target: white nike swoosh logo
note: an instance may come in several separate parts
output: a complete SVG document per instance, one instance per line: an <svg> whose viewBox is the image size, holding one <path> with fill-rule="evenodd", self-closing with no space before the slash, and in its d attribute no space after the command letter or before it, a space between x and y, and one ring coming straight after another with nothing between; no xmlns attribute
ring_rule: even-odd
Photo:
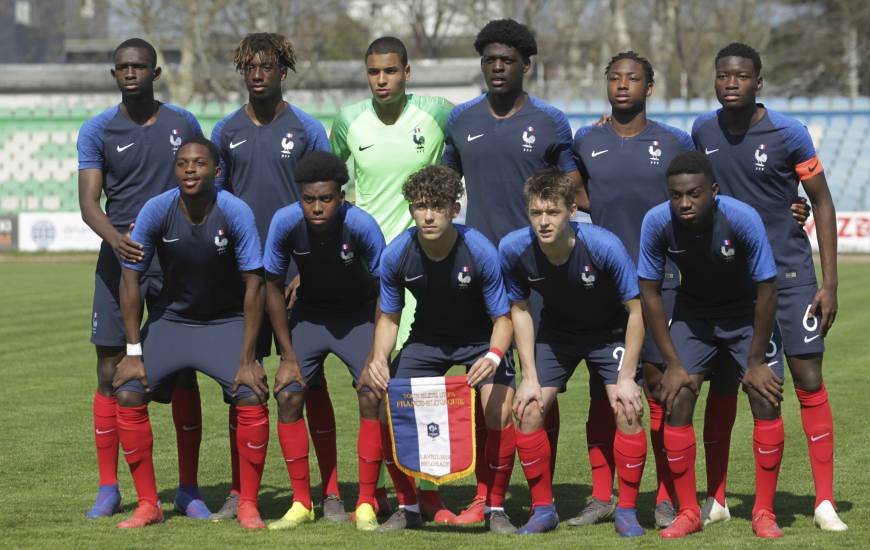
<svg viewBox="0 0 870 550"><path fill-rule="evenodd" d="M770 367L774 366L774 365L778 364L778 360L774 361L772 361L767 363L767 366Z"/></svg>
<svg viewBox="0 0 870 550"><path fill-rule="evenodd" d="M686 252L686 249L678 249L680 250L671 249L669 246L667 250L667 251L671 253L673 253L677 254Z"/></svg>
<svg viewBox="0 0 870 550"><path fill-rule="evenodd" d="M95 429L96 434L98 435L102 435L110 433L115 431L115 429L111 429L105 430Z"/></svg>
<svg viewBox="0 0 870 550"><path fill-rule="evenodd" d="M293 254L300 255L305 255L310 254L310 251L298 251L294 249L292 250Z"/></svg>
<svg viewBox="0 0 870 550"><path fill-rule="evenodd" d="M259 445L255 445L250 442L247 442L246 444L248 448L255 449L255 450L260 449L266 446L267 442L265 442Z"/></svg>
<svg viewBox="0 0 870 550"><path fill-rule="evenodd" d="M540 458L538 458L530 462L525 462L521 461L521 465L524 467L530 466L535 464L541 461L542 459Z"/></svg>
<svg viewBox="0 0 870 550"><path fill-rule="evenodd" d="M409 277L405 276L404 280L406 281L404 282L410 282L421 278L423 276L422 274L414 277Z"/></svg>
<svg viewBox="0 0 870 550"><path fill-rule="evenodd" d="M709 149L705 147L705 154L708 155L712 154L718 151L719 149L720 148L713 149Z"/></svg>
<svg viewBox="0 0 870 550"><path fill-rule="evenodd" d="M761 454L772 454L778 452L778 449L774 449L768 450L766 451L761 448L757 448L758 452Z"/></svg>
<svg viewBox="0 0 870 550"><path fill-rule="evenodd" d="M473 136L470 134L468 134L467 137L467 141L470 142L471 142L479 138L484 136L486 134L480 134Z"/></svg>
<svg viewBox="0 0 870 550"><path fill-rule="evenodd" d="M533 278L534 277L529 277L527 278L529 282L535 282L540 281L545 279L545 277Z"/></svg>
<svg viewBox="0 0 870 550"><path fill-rule="evenodd" d="M134 142L122 147L122 146L119 145L117 146L116 147L117 152L122 152L131 147L136 143Z"/></svg>
<svg viewBox="0 0 870 550"><path fill-rule="evenodd" d="M123 454L125 455L129 455L139 450L136 447L135 449L128 451L122 449Z"/></svg>
<svg viewBox="0 0 870 550"><path fill-rule="evenodd" d="M498 470L496 471L505 470L511 467L509 466L511 465L506 465L498 466L490 464L489 463L489 468L493 470Z"/></svg>
<svg viewBox="0 0 870 550"><path fill-rule="evenodd" d="M318 434L324 434L331 433L335 431L335 429L324 430L316 429L315 428L315 433Z"/></svg>
<svg viewBox="0 0 870 550"><path fill-rule="evenodd" d="M229 428L229 429L234 431L237 430L237 426L235 425L231 425L230 423Z"/></svg>
<svg viewBox="0 0 870 550"><path fill-rule="evenodd" d="M167 239L164 235L164 237L162 237L163 242L168 243L170 243L175 242L180 240L180 238L171 239Z"/></svg>
<svg viewBox="0 0 870 550"><path fill-rule="evenodd" d="M243 144L246 143L247 140L242 140L242 141L235 143L231 142L229 145L230 150L234 149Z"/></svg>
<svg viewBox="0 0 870 550"><path fill-rule="evenodd" d="M669 457L667 457L668 461L670 462L674 462L682 460L686 457L682 456L678 456L680 457L673 457L675 458Z"/></svg>
<svg viewBox="0 0 870 550"><path fill-rule="evenodd" d="M804 336L804 341L805 343L809 343L816 339L820 337L821 336L817 334L816 336L810 337Z"/></svg>
<svg viewBox="0 0 870 550"><path fill-rule="evenodd" d="M826 433L816 436L811 436L811 442L815 442L821 439L830 435L830 432L826 432Z"/></svg>
<svg viewBox="0 0 870 550"><path fill-rule="evenodd" d="M630 469L635 469L640 467L644 465L644 462L640 462L642 463L630 464L626 464L626 467Z"/></svg>
<svg viewBox="0 0 870 550"><path fill-rule="evenodd" d="M610 150L595 151L594 149L591 153L591 157L594 158L600 155L607 153Z"/></svg>
<svg viewBox="0 0 870 550"><path fill-rule="evenodd" d="M183 425L182 427L183 431L192 431L201 428L202 425L200 424L198 425L191 426Z"/></svg>

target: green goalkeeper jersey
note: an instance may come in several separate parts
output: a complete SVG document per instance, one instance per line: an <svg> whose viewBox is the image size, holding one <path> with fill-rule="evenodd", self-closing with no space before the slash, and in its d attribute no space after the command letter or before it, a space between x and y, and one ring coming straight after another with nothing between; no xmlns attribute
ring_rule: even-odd
<svg viewBox="0 0 870 550"><path fill-rule="evenodd" d="M400 189L409 176L427 165L439 163L443 149L447 120L453 105L443 98L408 94L405 108L395 124L386 125L378 118L371 98L342 108L333 123L330 139L332 151L343 159L353 158L356 204L375 218L388 242L414 223Z"/></svg>

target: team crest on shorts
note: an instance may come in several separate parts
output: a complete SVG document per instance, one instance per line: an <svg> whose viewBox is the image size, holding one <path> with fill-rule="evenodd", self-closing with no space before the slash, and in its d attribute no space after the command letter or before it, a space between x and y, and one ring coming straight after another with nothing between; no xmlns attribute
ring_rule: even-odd
<svg viewBox="0 0 870 550"><path fill-rule="evenodd" d="M349 244L344 242L341 247L340 256L343 261L345 265L349 265L353 262L354 254Z"/></svg>
<svg viewBox="0 0 870 550"><path fill-rule="evenodd" d="M169 140L173 153L176 153L180 146L183 140L180 134L180 129L172 129L170 133Z"/></svg>
<svg viewBox="0 0 870 550"><path fill-rule="evenodd" d="M281 139L281 149L280 153L282 158L289 158L292 154L295 144L293 140L293 133L288 133Z"/></svg>
<svg viewBox="0 0 870 550"><path fill-rule="evenodd" d="M223 228L219 228L216 232L214 239L214 243L216 247L218 255L221 255L225 253L228 244L228 240L225 235L225 232Z"/></svg>
<svg viewBox="0 0 870 550"><path fill-rule="evenodd" d="M659 165L661 161L662 150L660 146L660 142L656 139L649 147L648 149L650 165Z"/></svg>
<svg viewBox="0 0 870 550"><path fill-rule="evenodd" d="M534 134L534 129L531 125L523 131L522 138L523 143L522 147L525 152L530 152L533 148L536 140L536 136Z"/></svg>
<svg viewBox="0 0 870 550"><path fill-rule="evenodd" d="M417 152L423 152L425 147L425 136L422 135L422 127L416 127L413 132L412 136L412 140L416 147Z"/></svg>
<svg viewBox="0 0 870 550"><path fill-rule="evenodd" d="M457 279L459 283L459 288L464 289L468 287L472 280L469 266L463 266L457 275Z"/></svg>
<svg viewBox="0 0 870 550"><path fill-rule="evenodd" d="M724 239L720 251L725 261L729 262L733 261L735 253L735 249L733 247L733 242L729 239Z"/></svg>
<svg viewBox="0 0 870 550"><path fill-rule="evenodd" d="M585 265L581 274L581 279L583 282L586 289L590 289L594 287L596 280L596 276L593 267L589 265Z"/></svg>

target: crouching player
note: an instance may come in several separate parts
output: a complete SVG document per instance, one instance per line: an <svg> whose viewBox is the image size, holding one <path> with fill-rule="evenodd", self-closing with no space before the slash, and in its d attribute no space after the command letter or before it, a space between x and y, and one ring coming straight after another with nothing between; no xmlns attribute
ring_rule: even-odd
<svg viewBox="0 0 870 550"><path fill-rule="evenodd" d="M265 528L257 508L257 496L268 444L268 392L263 369L255 362L255 346L264 306L263 279L260 246L253 214L246 204L225 191L216 191L214 180L219 170L217 148L203 137L192 137L182 144L176 155L175 170L178 186L147 201L137 218L131 239L143 245L144 260L134 264L124 262L120 290L122 315L128 342L126 357L120 362L113 383L118 401L118 429L124 456L129 465L140 502L132 517L118 524L120 528L141 527L164 520L157 498L152 457L152 433L147 410L148 393L180 369L191 367L215 379L238 408L237 440L240 452L241 493L238 514L240 524L246 528ZM154 310L149 310L147 323L140 336L141 301L139 292L140 276L156 252L164 272L164 284Z"/></svg>
<svg viewBox="0 0 870 550"><path fill-rule="evenodd" d="M726 196L717 196L718 185L714 183L711 164L703 153L691 152L678 155L668 167L667 177L670 200L651 209L643 220L638 271L645 317L666 365L661 384L661 398L668 413L663 438L680 510L671 526L659 532L662 537L677 538L702 530L694 474L696 444L692 419L696 398L705 375L704 365L720 350L727 351L739 365L740 375L754 418L753 446L756 469L756 494L751 527L758 537L771 538L783 536L773 514L773 503L783 450L784 434L779 404L782 398L783 366L778 334L771 340L777 301L776 267L760 215L746 204ZM661 300L662 277L666 257L674 261L682 275L669 331Z"/></svg>
<svg viewBox="0 0 870 550"><path fill-rule="evenodd" d="M504 354L511 342L512 332L508 304L495 247L480 232L451 221L458 215L463 188L459 175L445 166L429 166L412 175L402 188L416 226L402 233L388 245L381 260L380 316L377 322L371 360L363 376L363 383L380 395L386 390L390 377L399 378L442 376L455 364L468 367L467 384L480 390L487 432L485 455L476 460L486 460L495 474L488 479L487 527L494 532L513 532L514 528L504 512L503 504L514 460L515 432L510 416L514 379L513 364ZM381 429L386 464L397 492L400 507L379 529L387 531L421 526L421 516L414 484L392 461L387 450L393 448L383 408ZM416 299L415 317L408 340L390 365L390 354L395 346L406 288Z"/></svg>
<svg viewBox="0 0 870 550"><path fill-rule="evenodd" d="M278 435L293 489L293 504L283 518L269 525L270 529L292 528L314 519L310 490L309 456L309 435L302 415L309 384L318 383L324 378L323 365L328 353L334 353L344 362L356 383L365 365L374 335L375 300L378 294L378 273L381 254L385 246L384 238L375 220L363 210L344 201L341 188L348 180L347 166L333 153L314 151L306 155L297 166L294 179L300 187L301 200L277 211L272 220L267 238L264 257L268 310L281 352L281 362L275 378L274 390L278 404ZM360 493L356 515L357 526L367 531L377 527L374 505L379 465L369 466L363 449L374 445L376 455L380 454L380 428L378 422L378 401L368 392L359 392L360 419ZM288 326L283 283L291 258L297 266L301 282ZM338 495L328 495L323 504L324 518L339 522L348 518Z"/></svg>
<svg viewBox="0 0 870 550"><path fill-rule="evenodd" d="M528 179L523 187L531 227L512 231L499 244L499 256L510 299L515 338L522 367L522 381L516 393L513 409L520 424L516 439L519 458L529 484L532 501L532 514L527 524L518 530L518 534L542 533L557 528L559 520L553 503L550 445L544 429L544 420L560 388L564 386L581 360L585 360L590 372L590 398L609 400L617 428L613 445L619 484L619 499L616 511L616 531L623 536L641 536L644 531L636 519L635 505L647 453L646 437L641 424L643 408L637 368L644 335L642 312L635 268L625 248L615 235L597 226L569 222L576 210L574 184L566 175L549 169ZM536 338L528 303L531 288L543 295L543 309L540 326Z"/></svg>

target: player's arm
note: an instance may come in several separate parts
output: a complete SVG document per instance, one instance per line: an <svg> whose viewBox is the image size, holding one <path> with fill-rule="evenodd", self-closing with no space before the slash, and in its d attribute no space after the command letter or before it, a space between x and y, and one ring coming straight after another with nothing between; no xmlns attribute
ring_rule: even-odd
<svg viewBox="0 0 870 550"><path fill-rule="evenodd" d="M370 355L370 360L361 378L361 385L367 385L380 397L387 388L390 377L390 355L396 344L401 316L401 310L396 312L386 312L380 311L375 327L374 341Z"/></svg>
<svg viewBox="0 0 870 550"><path fill-rule="evenodd" d="M611 397L611 406L615 414L621 407L630 424L634 418L639 418L643 413L643 406L640 387L635 380L644 338L644 325L641 301L639 296L623 302L629 314L625 334L625 349L621 358L616 387L616 391Z"/></svg>
<svg viewBox="0 0 870 550"><path fill-rule="evenodd" d="M814 313L821 310L820 334L825 336L835 321L838 309L837 231L836 212L824 172L822 172L802 182L814 210L815 226L819 250L822 275L822 286L817 292L813 300L811 310Z"/></svg>
<svg viewBox="0 0 870 550"><path fill-rule="evenodd" d="M257 341L261 326L265 301L264 282L262 269L241 272L245 286L244 303L244 330L242 350L239 367L231 391L231 395L236 395L239 386L246 385L255 393L260 401L264 403L268 401L268 389L265 372L257 361L256 355Z"/></svg>
<svg viewBox="0 0 870 550"><path fill-rule="evenodd" d="M490 348L488 352L473 363L467 374L467 384L471 387L475 387L493 375L504 358L505 351L510 345L512 337L512 325L510 315L505 314L491 318L493 325L490 340Z"/></svg>
<svg viewBox="0 0 870 550"><path fill-rule="evenodd" d="M137 262L143 259L142 244L133 241L128 233L124 234L117 231L101 207L100 202L103 184L103 170L95 168L79 170L78 185L79 204L83 221L98 235L111 246L123 261L130 262Z"/></svg>
<svg viewBox="0 0 870 550"><path fill-rule="evenodd" d="M119 288L119 299L124 327L127 341L127 353L117 366L113 380L113 386L116 390L125 383L132 380L139 380L146 392L150 390L147 380L142 355L142 349L139 325L142 313L142 305L139 287L140 283L140 272L123 266Z"/></svg>
<svg viewBox="0 0 870 550"><path fill-rule="evenodd" d="M661 383L660 401L664 404L667 414L670 414L674 400L682 387L688 387L697 393L698 389L693 385L690 376L681 363L668 329L668 322L661 295L662 281L641 279L639 283L644 317L648 328L651 332L662 355L665 366L665 370Z"/></svg>
<svg viewBox="0 0 870 550"><path fill-rule="evenodd" d="M285 276L281 274L266 272L266 301L267 311L278 345L281 357L279 367L276 373L273 391L276 395L285 387L295 382L304 388L306 386L304 378L298 365L289 332L283 285Z"/></svg>
<svg viewBox="0 0 870 550"><path fill-rule="evenodd" d="M535 404L543 415L543 400L541 387L537 375L534 351L535 345L534 326L527 299L511 302L511 317L513 324L514 340L518 352L522 373L522 379L514 397L513 412L517 419L522 419L527 406Z"/></svg>
<svg viewBox="0 0 870 550"><path fill-rule="evenodd" d="M777 376L765 361L765 353L768 348L773 328L777 304L777 292L775 279L771 279L756 284L756 296L752 339L747 360L747 367L743 380L744 385L755 390L775 407L778 407L782 399L783 380Z"/></svg>

